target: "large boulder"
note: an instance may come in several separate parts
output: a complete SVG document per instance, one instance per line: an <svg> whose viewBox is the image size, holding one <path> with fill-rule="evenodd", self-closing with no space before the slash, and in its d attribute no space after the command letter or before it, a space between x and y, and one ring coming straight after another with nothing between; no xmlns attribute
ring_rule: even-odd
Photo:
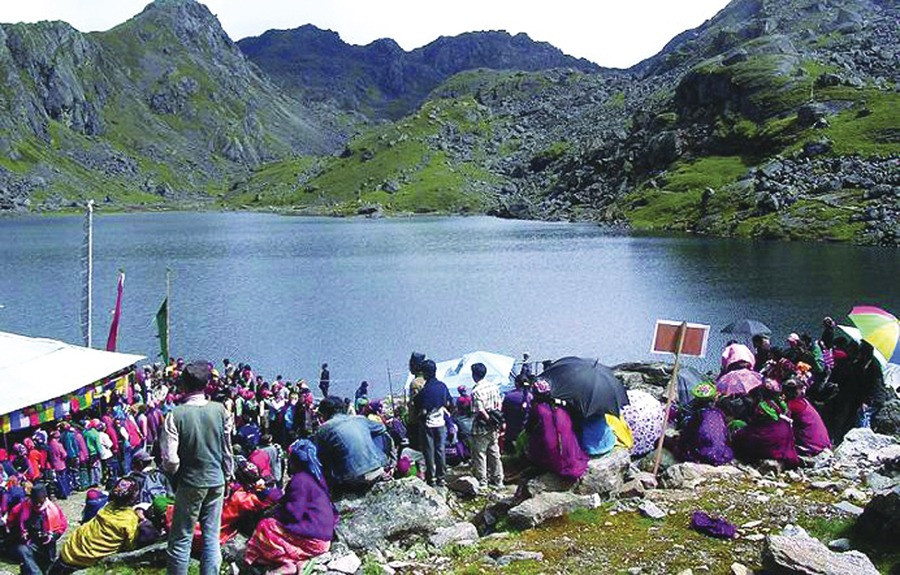
<svg viewBox="0 0 900 575"><path fill-rule="evenodd" d="M442 496L416 476L395 481L377 484L365 497L337 501L340 518L337 528L338 538L354 549L372 549L381 547L391 542L412 539L426 539L439 529L452 524L451 511Z"/></svg>
<svg viewBox="0 0 900 575"><path fill-rule="evenodd" d="M886 402L882 408L873 416L872 423L872 429L877 433L896 437L900 436L900 399L895 398Z"/></svg>
<svg viewBox="0 0 900 575"><path fill-rule="evenodd" d="M631 462L629 452L623 449L616 449L610 453L600 458L591 459L588 464L588 469L574 488L575 493L583 495L597 494L604 499L610 499L616 496L621 490L624 484L624 477L629 468Z"/></svg>
<svg viewBox="0 0 900 575"><path fill-rule="evenodd" d="M866 506L857 523L858 530L874 540L884 543L895 543L900 540L900 486L895 486L892 490L876 494Z"/></svg>
<svg viewBox="0 0 900 575"><path fill-rule="evenodd" d="M773 575L878 575L879 572L865 554L857 551L850 551L842 553L833 552L823 543L804 534L794 535L767 535L763 551L763 567Z"/></svg>
<svg viewBox="0 0 900 575"><path fill-rule="evenodd" d="M896 437L879 434L868 428L854 428L846 434L841 444L836 447L834 451L835 464L847 466L872 467L883 465L890 465L900 460L900 442Z"/></svg>
<svg viewBox="0 0 900 575"><path fill-rule="evenodd" d="M522 529L533 528L552 518L559 517L581 509L595 509L600 505L601 499L597 494L587 495L579 495L569 492L545 492L525 501L509 510L508 519L512 526Z"/></svg>
<svg viewBox="0 0 900 575"><path fill-rule="evenodd" d="M709 481L731 480L742 477L745 473L732 465L715 466L690 462L685 462L670 466L662 473L662 480L663 486L669 489L679 489L684 488L691 489L704 482Z"/></svg>

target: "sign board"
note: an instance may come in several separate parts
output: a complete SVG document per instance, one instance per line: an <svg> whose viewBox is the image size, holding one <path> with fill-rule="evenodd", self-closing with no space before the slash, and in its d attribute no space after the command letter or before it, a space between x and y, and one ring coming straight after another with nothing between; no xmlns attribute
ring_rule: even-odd
<svg viewBox="0 0 900 575"><path fill-rule="evenodd" d="M667 320L657 320L652 343L651 353L665 353L676 354L678 343L678 333L683 322ZM701 324L687 323L681 351L681 355L697 357L704 357L706 353L710 326Z"/></svg>

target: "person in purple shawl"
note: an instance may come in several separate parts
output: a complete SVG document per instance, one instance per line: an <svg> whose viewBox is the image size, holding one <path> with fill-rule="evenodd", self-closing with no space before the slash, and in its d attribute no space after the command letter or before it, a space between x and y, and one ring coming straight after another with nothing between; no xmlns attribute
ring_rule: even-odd
<svg viewBox="0 0 900 575"><path fill-rule="evenodd" d="M572 420L568 412L550 396L550 383L539 379L534 383L534 402L525 429L528 435L526 451L527 457L536 467L550 471L569 479L578 479L587 471L589 458L580 445L573 428Z"/></svg>
<svg viewBox="0 0 900 575"><path fill-rule="evenodd" d="M701 382L691 392L693 397L686 418L686 422L680 433L676 450L680 459L685 461L702 463L719 466L730 463L734 457L733 451L728 444L728 429L724 413L715 404L717 394L715 385L711 382Z"/></svg>
<svg viewBox="0 0 900 575"><path fill-rule="evenodd" d="M338 514L332 502L318 457L315 443L300 438L289 447L289 472L291 478L272 516L261 520L247 546L245 560L248 565L259 566L271 573L297 573L302 571L307 561L329 551L338 519Z"/></svg>

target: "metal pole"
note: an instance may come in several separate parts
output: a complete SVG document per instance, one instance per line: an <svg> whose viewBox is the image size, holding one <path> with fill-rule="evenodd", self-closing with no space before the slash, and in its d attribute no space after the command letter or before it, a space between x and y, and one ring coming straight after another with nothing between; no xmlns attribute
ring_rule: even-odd
<svg viewBox="0 0 900 575"><path fill-rule="evenodd" d="M661 436L660 436L654 461L653 471L653 475L656 476L661 461L663 445L667 429L669 414L674 398L680 362L680 357L682 350L687 327L687 321L681 323L679 330L674 366L667 393L667 400L665 409Z"/></svg>
<svg viewBox="0 0 900 575"><path fill-rule="evenodd" d="M167 308L166 313L166 332L167 352L171 357L172 353L172 344L170 336L170 318L172 310L171 293L171 276L172 272L171 268L167 268L166 273L166 304ZM162 360L168 365L169 358L167 357Z"/></svg>
<svg viewBox="0 0 900 575"><path fill-rule="evenodd" d="M93 200L89 200L86 205L84 228L83 259L84 261L84 285L82 303L82 333L85 347L92 347L92 282L93 276L92 272L93 248L93 208L94 204Z"/></svg>

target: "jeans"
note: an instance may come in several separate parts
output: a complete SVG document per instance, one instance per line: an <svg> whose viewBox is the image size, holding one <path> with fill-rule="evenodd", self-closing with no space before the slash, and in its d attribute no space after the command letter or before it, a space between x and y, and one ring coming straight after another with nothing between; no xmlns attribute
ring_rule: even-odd
<svg viewBox="0 0 900 575"><path fill-rule="evenodd" d="M44 571L57 559L56 539L45 545L33 543L21 543L16 546L17 553L20 559L20 575L43 575Z"/></svg>
<svg viewBox="0 0 900 575"><path fill-rule="evenodd" d="M471 456L473 476L478 480L480 484L485 485L489 475L491 484L499 486L503 484L503 469L500 457L499 440L499 431L491 431L486 433L474 434L471 437L472 451Z"/></svg>
<svg viewBox="0 0 900 575"><path fill-rule="evenodd" d="M131 446L127 442L123 448L122 453L123 456L122 461L122 466L123 474L126 475L130 474L132 470L132 466L133 450Z"/></svg>
<svg viewBox="0 0 900 575"><path fill-rule="evenodd" d="M88 465L89 477L89 482L90 486L102 486L102 467L99 458L93 457Z"/></svg>
<svg viewBox="0 0 900 575"><path fill-rule="evenodd" d="M422 425L422 442L426 465L426 480L429 485L438 484L443 484L444 480L446 464L445 453L445 440L446 430L444 426L433 428Z"/></svg>
<svg viewBox="0 0 900 575"><path fill-rule="evenodd" d="M224 490L224 486L205 488L180 485L176 490L174 514L168 541L167 556L167 575L187 575L194 527L199 518L203 545L201 556L200 575L218 575L221 563L221 556L219 539Z"/></svg>

